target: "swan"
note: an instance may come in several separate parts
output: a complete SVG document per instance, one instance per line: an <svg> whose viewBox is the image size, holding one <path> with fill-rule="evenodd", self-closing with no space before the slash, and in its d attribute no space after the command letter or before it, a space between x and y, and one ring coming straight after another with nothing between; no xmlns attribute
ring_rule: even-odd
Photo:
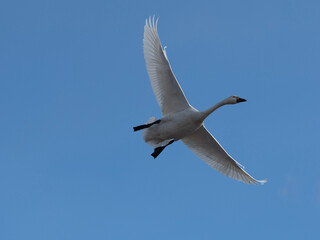
<svg viewBox="0 0 320 240"><path fill-rule="evenodd" d="M142 130L143 139L148 144L154 147L154 151L151 155L155 158L168 146L177 141L180 140L197 156L219 172L229 177L242 182L250 184L264 184L267 180L256 180L245 171L242 166L230 156L204 126L204 120L217 109L228 104L236 104L247 100L236 96L231 96L221 101L205 111L199 111L189 104L178 82L173 73L165 50L162 46L158 35L157 26L158 20L150 17L146 21L144 28L143 48L147 71L150 79L153 91L162 113L162 118L157 120L155 117L151 117L145 124L134 127L134 131Z"/></svg>

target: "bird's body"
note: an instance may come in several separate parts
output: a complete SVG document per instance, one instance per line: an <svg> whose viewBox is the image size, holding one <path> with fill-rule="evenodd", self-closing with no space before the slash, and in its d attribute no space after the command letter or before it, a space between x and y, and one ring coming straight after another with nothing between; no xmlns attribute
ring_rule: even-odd
<svg viewBox="0 0 320 240"><path fill-rule="evenodd" d="M150 144L155 147L161 146L161 143L167 140L172 139L177 141L189 135L198 129L202 124L204 119L201 118L201 113L192 107L187 108L187 109L174 113L169 114L160 119L160 124L155 124L150 127L145 129L143 134L144 140L148 143L159 143L157 144Z"/></svg>
<svg viewBox="0 0 320 240"><path fill-rule="evenodd" d="M157 22L150 18L146 22L143 41L144 53L147 68L153 90L162 112L162 118L157 121L155 117L151 117L146 124L134 127L134 131L143 130L143 137L146 143L154 147L155 149L152 155L155 159L164 148L176 141L180 140L194 153L212 167L218 171L234 179L248 183L264 183L266 180L260 181L255 179L242 169L244 168L230 156L226 152L203 125L204 120L213 112L220 107L229 104L235 104L246 100L235 96L231 96L219 102L207 110L203 111L198 111L189 104L181 88L172 71L165 51L162 47L160 41L157 31Z"/></svg>

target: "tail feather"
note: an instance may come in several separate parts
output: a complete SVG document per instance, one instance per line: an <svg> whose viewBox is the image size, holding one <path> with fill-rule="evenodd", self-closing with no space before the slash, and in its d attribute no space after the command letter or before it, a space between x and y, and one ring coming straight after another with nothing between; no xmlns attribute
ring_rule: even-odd
<svg viewBox="0 0 320 240"><path fill-rule="evenodd" d="M167 139L169 140L158 141L160 140L145 140L146 143L154 148L163 147L167 145L171 140L172 139Z"/></svg>
<svg viewBox="0 0 320 240"><path fill-rule="evenodd" d="M156 121L156 118L153 116L149 118L146 123L147 124L151 123Z"/></svg>
<svg viewBox="0 0 320 240"><path fill-rule="evenodd" d="M170 139L168 140L153 139L151 140L147 138L148 132L150 129L151 128L146 128L142 130L142 135L145 142L151 146L155 148L160 147L167 145L170 141ZM156 119L153 115L153 117L151 117L147 120L146 124L152 123L156 121Z"/></svg>
<svg viewBox="0 0 320 240"><path fill-rule="evenodd" d="M148 128L144 129L143 128L142 134L143 138L147 143L146 138L148 130ZM152 122L156 121L156 118L153 116L151 117L147 120L146 124L152 123Z"/></svg>

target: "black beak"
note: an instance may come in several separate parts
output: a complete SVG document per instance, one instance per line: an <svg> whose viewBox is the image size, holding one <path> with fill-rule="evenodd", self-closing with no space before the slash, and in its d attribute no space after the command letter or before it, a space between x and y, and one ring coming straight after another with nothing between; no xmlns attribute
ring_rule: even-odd
<svg viewBox="0 0 320 240"><path fill-rule="evenodd" d="M242 98L238 98L237 100L238 104L240 102L246 102L247 100Z"/></svg>

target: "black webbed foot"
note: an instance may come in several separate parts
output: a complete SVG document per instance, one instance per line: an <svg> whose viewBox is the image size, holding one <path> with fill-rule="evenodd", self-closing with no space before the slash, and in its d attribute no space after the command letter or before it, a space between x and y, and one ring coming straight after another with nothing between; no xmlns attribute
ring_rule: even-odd
<svg viewBox="0 0 320 240"><path fill-rule="evenodd" d="M154 159L164 150L166 146L162 147L159 147L155 148L153 153L151 154L154 158Z"/></svg>
<svg viewBox="0 0 320 240"><path fill-rule="evenodd" d="M155 148L153 153L151 154L154 158L155 159L165 148L166 147L174 142L174 140L171 140L167 145Z"/></svg>

